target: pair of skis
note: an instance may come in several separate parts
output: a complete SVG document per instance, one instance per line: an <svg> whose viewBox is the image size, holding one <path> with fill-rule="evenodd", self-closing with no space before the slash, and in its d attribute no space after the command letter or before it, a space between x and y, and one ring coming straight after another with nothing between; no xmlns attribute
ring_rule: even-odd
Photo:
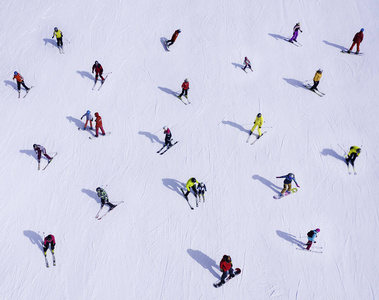
<svg viewBox="0 0 379 300"><path fill-rule="evenodd" d="M98 220L100 220L105 217L108 213L114 209L119 205L125 202L123 201L122 201L117 204L115 204L115 207L113 209L109 208L109 210L104 214L100 216L100 214L104 206L104 205L101 207L99 211L95 217Z"/></svg>
<svg viewBox="0 0 379 300"><path fill-rule="evenodd" d="M28 95L29 91L35 86L31 86L29 89L30 90L27 90L25 95L22 97L24 98ZM18 91L18 98L20 98L20 91Z"/></svg>
<svg viewBox="0 0 379 300"><path fill-rule="evenodd" d="M58 46L59 52L60 54L64 54L63 46Z"/></svg>
<svg viewBox="0 0 379 300"><path fill-rule="evenodd" d="M103 79L105 80L101 80L101 84L99 88L98 87L98 92L102 87L103 85L108 76L108 75ZM92 90L94 90L97 83L97 80L95 80L95 82L93 86Z"/></svg>
<svg viewBox="0 0 379 300"><path fill-rule="evenodd" d="M298 250L307 251L305 252L319 253L319 254L323 253L323 247L317 246L314 245L315 242L314 241L310 249L308 251L305 246L307 246L307 245L303 243L299 244L296 245L300 248L295 248Z"/></svg>
<svg viewBox="0 0 379 300"><path fill-rule="evenodd" d="M302 46L303 45L298 42L293 40L292 42L290 39L286 39L286 37L284 40L298 47Z"/></svg>
<svg viewBox="0 0 379 300"><path fill-rule="evenodd" d="M188 100L188 96L185 96L185 98L186 98L188 103L185 102L180 96L176 95L175 96L182 101L185 105L190 104L192 103Z"/></svg>
<svg viewBox="0 0 379 300"><path fill-rule="evenodd" d="M259 137L259 134L256 138L251 144L252 145L266 133L268 132L267 131L263 132ZM248 143L250 139L250 138L252 135L253 134L249 135L248 140L247 138L246 143Z"/></svg>
<svg viewBox="0 0 379 300"><path fill-rule="evenodd" d="M55 255L56 254L52 253L53 262L53 266L56 266L56 262ZM45 259L45 263L47 268L49 268L49 263L47 259L47 255L44 255Z"/></svg>
<svg viewBox="0 0 379 300"><path fill-rule="evenodd" d="M317 95L321 97L322 97L326 94L316 89L315 91L315 89L311 89L311 85L304 85L304 87L311 91L312 91Z"/></svg>
<svg viewBox="0 0 379 300"><path fill-rule="evenodd" d="M46 165L42 170L42 171L46 169L58 153L57 153L51 158L53 159L50 159ZM40 170L40 162L38 162L38 170Z"/></svg>
<svg viewBox="0 0 379 300"><path fill-rule="evenodd" d="M165 153L171 148L179 142L180 141L176 141L173 145L172 143L172 146L166 145L164 145L161 149L157 151L158 154L163 155ZM166 147L167 147L162 153L161 151Z"/></svg>

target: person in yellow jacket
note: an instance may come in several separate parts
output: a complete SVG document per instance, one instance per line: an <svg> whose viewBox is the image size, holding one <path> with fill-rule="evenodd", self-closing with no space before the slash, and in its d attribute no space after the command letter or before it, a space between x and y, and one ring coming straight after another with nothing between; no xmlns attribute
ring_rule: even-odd
<svg viewBox="0 0 379 300"><path fill-rule="evenodd" d="M315 74L314 78L313 79L314 85L309 89L313 91L316 90L318 91L317 87L319 84L320 78L321 80L323 70L319 69L318 69Z"/></svg>
<svg viewBox="0 0 379 300"><path fill-rule="evenodd" d="M262 126L264 122L263 117L261 113L258 113L256 118L254 122L254 125L251 130L249 136L252 135L253 132L258 125L258 137L256 138L260 138L262 134L261 129Z"/></svg>
<svg viewBox="0 0 379 300"><path fill-rule="evenodd" d="M348 154L345 158L347 165L349 165L349 161L350 162L354 169L354 162L356 158L360 155L361 151L361 149L357 146L353 146L349 148L351 149L350 150Z"/></svg>
<svg viewBox="0 0 379 300"><path fill-rule="evenodd" d="M58 49L62 49L63 51L63 42L62 37L63 39L63 33L56 27L55 26L54 31L52 38L54 38L56 35L57 41L57 45Z"/></svg>
<svg viewBox="0 0 379 300"><path fill-rule="evenodd" d="M191 187L194 193L196 198L197 198L196 183L199 184L199 183L196 179L192 177L193 178L191 178L187 181L186 186L187 192L185 194L186 199L190 193L190 192Z"/></svg>

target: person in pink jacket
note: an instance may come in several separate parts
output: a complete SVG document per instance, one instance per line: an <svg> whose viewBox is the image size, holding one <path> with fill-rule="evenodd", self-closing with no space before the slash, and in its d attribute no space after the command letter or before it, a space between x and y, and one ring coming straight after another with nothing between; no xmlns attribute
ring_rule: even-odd
<svg viewBox="0 0 379 300"><path fill-rule="evenodd" d="M46 253L49 248L50 245L51 247L51 252L54 254L55 243L55 239L54 235L50 234L51 235L46 236L44 240L43 248L44 254L46 257Z"/></svg>

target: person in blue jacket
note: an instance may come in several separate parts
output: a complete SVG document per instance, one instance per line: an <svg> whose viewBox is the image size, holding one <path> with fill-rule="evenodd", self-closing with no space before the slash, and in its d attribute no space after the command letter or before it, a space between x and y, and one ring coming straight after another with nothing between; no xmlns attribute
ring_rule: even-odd
<svg viewBox="0 0 379 300"><path fill-rule="evenodd" d="M317 229L309 231L307 235L308 241L306 245L307 245L307 246L306 250L310 250L311 246L312 246L313 242L316 243L315 239L317 236L317 235L320 231L320 230L318 227Z"/></svg>
<svg viewBox="0 0 379 300"><path fill-rule="evenodd" d="M283 185L283 188L281 192L281 196L283 196L285 192L291 192L291 186L292 180L293 180L298 188L299 188L299 186L296 181L295 179L295 175L293 173L289 173L289 174L277 177L275 178L285 178Z"/></svg>

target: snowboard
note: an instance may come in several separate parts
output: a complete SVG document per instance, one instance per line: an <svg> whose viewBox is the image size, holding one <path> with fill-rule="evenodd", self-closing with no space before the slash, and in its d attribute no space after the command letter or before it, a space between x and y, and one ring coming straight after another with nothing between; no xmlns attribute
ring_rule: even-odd
<svg viewBox="0 0 379 300"><path fill-rule="evenodd" d="M225 284L230 280L237 276L242 272L240 268L236 268L234 274L236 276L232 277L230 275L225 279L225 283L224 284ZM216 288L217 288L222 286L223 284L221 282L221 280L217 282L212 285Z"/></svg>
<svg viewBox="0 0 379 300"><path fill-rule="evenodd" d="M350 53L346 52L349 50L341 50L341 52L346 54L350 54L362 56L364 54L362 53L361 52L357 54L356 52L352 52L352 50Z"/></svg>
<svg viewBox="0 0 379 300"><path fill-rule="evenodd" d="M106 137L110 135L112 133L110 132L106 132L105 136L104 136L101 134L98 135L98 137L94 136L90 136L89 139L96 139L100 137Z"/></svg>
<svg viewBox="0 0 379 300"><path fill-rule="evenodd" d="M292 188L290 192L285 192L283 195L281 194L273 196L274 199L279 199L289 195L297 192L299 190L296 188Z"/></svg>

